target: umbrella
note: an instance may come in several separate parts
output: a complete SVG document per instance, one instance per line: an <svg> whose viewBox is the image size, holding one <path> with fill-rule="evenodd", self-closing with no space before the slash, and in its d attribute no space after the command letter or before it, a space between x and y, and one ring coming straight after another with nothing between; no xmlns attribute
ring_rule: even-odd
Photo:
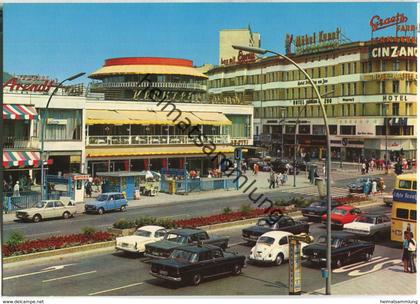
<svg viewBox="0 0 420 304"><path fill-rule="evenodd" d="M154 176L151 171L146 171L144 170L140 172L140 174L145 176L146 179L151 178L152 178L153 180Z"/></svg>

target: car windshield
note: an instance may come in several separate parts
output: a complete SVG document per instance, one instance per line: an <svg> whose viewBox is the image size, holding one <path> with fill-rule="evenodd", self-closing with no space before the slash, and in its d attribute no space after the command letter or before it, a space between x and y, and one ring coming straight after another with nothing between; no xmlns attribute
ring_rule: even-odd
<svg viewBox="0 0 420 304"><path fill-rule="evenodd" d="M274 243L275 239L271 237L263 236L262 236L258 239L257 243L260 244L272 245Z"/></svg>
<svg viewBox="0 0 420 304"><path fill-rule="evenodd" d="M34 207L39 208L43 208L46 202L39 202L35 204Z"/></svg>
<svg viewBox="0 0 420 304"><path fill-rule="evenodd" d="M346 214L346 210L342 209L335 208L337 209L333 209L332 212L333 214L344 215Z"/></svg>
<svg viewBox="0 0 420 304"><path fill-rule="evenodd" d="M338 247L340 240L341 239L333 238L332 237L331 244L332 248L338 248ZM320 244L326 245L325 244L327 243L327 239L326 236L320 236L318 239L317 243Z"/></svg>
<svg viewBox="0 0 420 304"><path fill-rule="evenodd" d="M358 217L355 221L356 222L365 223L374 224L375 222L375 218L371 217L362 216Z"/></svg>
<svg viewBox="0 0 420 304"><path fill-rule="evenodd" d="M270 227L270 225L268 221L266 220L268 219L259 219L257 223L257 226L268 227Z"/></svg>
<svg viewBox="0 0 420 304"><path fill-rule="evenodd" d="M187 238L188 237L173 233L168 233L164 238L165 240L178 243L187 243Z"/></svg>
<svg viewBox="0 0 420 304"><path fill-rule="evenodd" d="M356 181L356 183L363 183L367 181L367 179L365 178L358 178Z"/></svg>
<svg viewBox="0 0 420 304"><path fill-rule="evenodd" d="M193 263L196 263L198 260L198 255L199 254L190 252L183 250L176 249L171 253L170 258L175 259L186 261Z"/></svg>
<svg viewBox="0 0 420 304"><path fill-rule="evenodd" d="M310 204L310 207L321 207L326 205L326 202L322 201L316 201L318 202L314 202Z"/></svg>
<svg viewBox="0 0 420 304"><path fill-rule="evenodd" d="M108 196L103 194L97 197L97 201L106 201L108 198Z"/></svg>
<svg viewBox="0 0 420 304"><path fill-rule="evenodd" d="M137 230L134 234L134 235L139 236L146 237L150 237L151 233L151 232L144 230L138 229L140 230Z"/></svg>

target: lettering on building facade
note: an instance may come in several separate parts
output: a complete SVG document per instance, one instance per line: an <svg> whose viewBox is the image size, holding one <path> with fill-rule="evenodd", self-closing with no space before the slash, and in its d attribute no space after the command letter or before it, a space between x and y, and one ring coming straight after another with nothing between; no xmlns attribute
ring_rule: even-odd
<svg viewBox="0 0 420 304"><path fill-rule="evenodd" d="M396 15L382 19L380 16L376 15L371 18L369 23L371 27L372 32L393 26L395 26L399 24L404 23L408 21L408 18L402 13L397 13Z"/></svg>
<svg viewBox="0 0 420 304"><path fill-rule="evenodd" d="M395 45L393 46L386 46L376 47L372 48L371 53L371 57L376 58L388 58L409 57L417 57L417 47L413 46L399 46Z"/></svg>
<svg viewBox="0 0 420 304"><path fill-rule="evenodd" d="M321 31L317 33L295 36L291 34L286 34L285 41L285 46L286 54L292 53L292 44L294 47L294 52L297 54L307 54L317 52L323 50L330 49L336 47L340 45L341 33L341 29L337 28L334 32L327 32Z"/></svg>

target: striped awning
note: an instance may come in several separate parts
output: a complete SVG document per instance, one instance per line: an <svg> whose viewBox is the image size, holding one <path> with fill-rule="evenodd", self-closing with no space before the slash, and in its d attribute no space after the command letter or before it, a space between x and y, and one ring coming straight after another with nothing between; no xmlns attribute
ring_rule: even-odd
<svg viewBox="0 0 420 304"><path fill-rule="evenodd" d="M40 158L40 153L38 152L20 151L14 152L10 151L6 151L4 152L3 153L3 167L5 168L16 167L40 166L41 163ZM52 160L51 159L47 161L43 164L52 164Z"/></svg>
<svg viewBox="0 0 420 304"><path fill-rule="evenodd" d="M4 104L3 107L3 119L27 120L38 120L39 117L37 112L35 108L31 106L12 104Z"/></svg>

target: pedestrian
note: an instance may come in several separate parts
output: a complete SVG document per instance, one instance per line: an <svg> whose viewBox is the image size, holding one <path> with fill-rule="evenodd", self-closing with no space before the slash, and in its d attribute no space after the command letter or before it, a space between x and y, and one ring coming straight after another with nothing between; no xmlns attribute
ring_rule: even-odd
<svg viewBox="0 0 420 304"><path fill-rule="evenodd" d="M403 252L402 259L404 272L409 272L408 270L409 254L408 256L409 238L409 234L406 230L404 233L403 248Z"/></svg>
<svg viewBox="0 0 420 304"><path fill-rule="evenodd" d="M362 163L361 173L363 176L366 172L366 164L364 163Z"/></svg>
<svg viewBox="0 0 420 304"><path fill-rule="evenodd" d="M85 188L86 190L86 195L90 197L92 196L92 185L91 181L88 181L86 184Z"/></svg>
<svg viewBox="0 0 420 304"><path fill-rule="evenodd" d="M382 177L379 179L378 186L378 188L381 194L383 194L385 187L384 181Z"/></svg>
<svg viewBox="0 0 420 304"><path fill-rule="evenodd" d="M270 170L269 183L269 189L275 188L275 181L276 183L275 172L273 170L273 169Z"/></svg>
<svg viewBox="0 0 420 304"><path fill-rule="evenodd" d="M322 169L323 173L324 178L326 175L326 168L324 164Z"/></svg>
<svg viewBox="0 0 420 304"><path fill-rule="evenodd" d="M16 181L16 183L13 189L13 196L16 197L20 197L20 188L19 181Z"/></svg>
<svg viewBox="0 0 420 304"><path fill-rule="evenodd" d="M372 183L372 195L375 195L377 192L377 184L376 180L373 180Z"/></svg>
<svg viewBox="0 0 420 304"><path fill-rule="evenodd" d="M369 196L370 186L369 179L367 179L363 184L363 192L367 198Z"/></svg>
<svg viewBox="0 0 420 304"><path fill-rule="evenodd" d="M366 174L368 174L370 170L369 166L370 166L369 160L368 162L366 159L365 166Z"/></svg>
<svg viewBox="0 0 420 304"><path fill-rule="evenodd" d="M375 161L373 158L370 162L370 167L372 172L373 171L375 167Z"/></svg>
<svg viewBox="0 0 420 304"><path fill-rule="evenodd" d="M278 181L279 185L283 185L283 173L280 171L278 175Z"/></svg>
<svg viewBox="0 0 420 304"><path fill-rule="evenodd" d="M282 174L281 177L281 184L282 186L286 183L287 179L287 172L286 172Z"/></svg>
<svg viewBox="0 0 420 304"><path fill-rule="evenodd" d="M416 264L415 260L416 252L416 243L413 237L412 233L407 233L408 239L408 267L410 272L412 273L416 273Z"/></svg>

